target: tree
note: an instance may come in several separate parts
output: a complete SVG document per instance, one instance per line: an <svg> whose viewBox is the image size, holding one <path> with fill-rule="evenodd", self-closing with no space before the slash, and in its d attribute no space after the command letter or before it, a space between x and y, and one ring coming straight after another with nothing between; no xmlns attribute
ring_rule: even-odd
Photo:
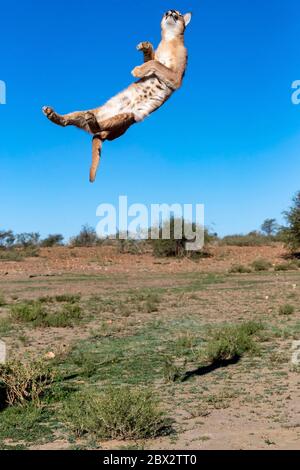
<svg viewBox="0 0 300 470"><path fill-rule="evenodd" d="M187 251L186 246L187 242L194 242L196 239L196 235L190 241L187 237L188 234L195 234L197 228L200 231L201 227L193 222L188 222L181 218L170 217L170 220L166 220L158 227L152 227L149 231L157 236L151 239L151 243L153 248L153 252L155 256L164 257L192 257L209 256L208 251L203 248L197 251ZM215 234L210 234L207 228L204 228L204 243L207 244L216 239Z"/></svg>
<svg viewBox="0 0 300 470"><path fill-rule="evenodd" d="M46 238L42 240L41 245L42 247L46 247L61 246L63 243L63 239L64 239L63 235L59 234L49 234Z"/></svg>
<svg viewBox="0 0 300 470"><path fill-rule="evenodd" d="M95 246L97 244L98 238L95 229L91 227L88 225L83 225L80 232L77 236L71 238L70 243L72 246L83 247Z"/></svg>
<svg viewBox="0 0 300 470"><path fill-rule="evenodd" d="M15 236L11 230L7 230L9 231L0 231L0 248L11 248L15 241Z"/></svg>
<svg viewBox="0 0 300 470"><path fill-rule="evenodd" d="M300 245L300 191L298 191L292 200L293 203L289 210L284 212L284 216L288 224L288 226L284 229L286 242L291 251L295 252L299 249Z"/></svg>
<svg viewBox="0 0 300 470"><path fill-rule="evenodd" d="M36 246L38 246L40 237L40 234L35 232L31 232L33 233L25 233L17 234L16 239L17 244L22 247L25 248Z"/></svg>
<svg viewBox="0 0 300 470"><path fill-rule="evenodd" d="M271 237L269 236L275 235L278 228L278 225L276 219L272 218L269 218L265 220L261 226L261 230L266 234L264 235Z"/></svg>

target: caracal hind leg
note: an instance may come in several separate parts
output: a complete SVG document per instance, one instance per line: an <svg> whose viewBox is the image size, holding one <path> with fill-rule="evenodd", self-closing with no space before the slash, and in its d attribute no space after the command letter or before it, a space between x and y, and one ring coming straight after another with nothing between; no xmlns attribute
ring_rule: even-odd
<svg viewBox="0 0 300 470"><path fill-rule="evenodd" d="M103 141L108 140L113 140L119 137L124 134L129 127L136 122L135 117L133 113L123 113L101 122L99 124L101 131L95 134L93 138L92 153L92 163L90 171L90 182L92 183L96 180L96 175L100 160L101 156Z"/></svg>
<svg viewBox="0 0 300 470"><path fill-rule="evenodd" d="M132 124L136 123L135 115L132 113L122 113L100 122L99 123L100 129L103 134L104 140L113 140L119 137L125 133Z"/></svg>
<svg viewBox="0 0 300 470"><path fill-rule="evenodd" d="M47 118L56 124L64 127L66 126L73 125L81 129L85 130L94 134L100 131L100 129L95 116L92 112L88 111L80 112L75 112L64 115L57 114L51 107L44 107L43 112Z"/></svg>

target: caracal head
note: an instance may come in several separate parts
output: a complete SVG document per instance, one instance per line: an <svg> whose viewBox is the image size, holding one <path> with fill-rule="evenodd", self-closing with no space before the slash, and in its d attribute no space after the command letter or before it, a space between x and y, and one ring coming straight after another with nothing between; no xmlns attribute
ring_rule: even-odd
<svg viewBox="0 0 300 470"><path fill-rule="evenodd" d="M175 37L183 35L186 28L189 23L190 23L192 15L191 13L187 13L183 15L177 10L168 10L164 15L161 24L163 35L171 37Z"/></svg>

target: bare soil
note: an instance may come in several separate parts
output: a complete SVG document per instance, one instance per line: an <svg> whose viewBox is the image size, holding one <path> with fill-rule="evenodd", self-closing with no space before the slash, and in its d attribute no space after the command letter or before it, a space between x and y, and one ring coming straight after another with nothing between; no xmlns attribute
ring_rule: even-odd
<svg viewBox="0 0 300 470"><path fill-rule="evenodd" d="M42 249L39 257L25 259L19 262L0 262L0 292L4 295L8 305L0 307L0 319L9 318L9 306L22 300L62 294L81 294L81 306L91 315L85 321L71 328L33 328L23 325L1 334L7 344L9 356L21 358L28 354L42 356L49 352L65 354L80 341L87 340L106 325L105 336L125 338L135 335L145 327L159 321L168 326L179 337L190 334L201 335L201 325L214 325L252 320L265 322L275 335L262 344L262 353L257 356L246 356L236 363L204 373L193 364L185 363L186 371L191 373L188 381L166 383L163 378L153 378L152 386L156 389L166 410L174 420L175 434L153 440L134 443L115 441L96 442L103 449L137 448L154 449L300 449L300 370L291 364L291 351L293 340L300 340L300 270L255 272L247 274L230 274L232 264L250 265L258 257L270 261L273 267L284 262L287 255L282 244L260 247L238 247L216 246L211 248L211 257L194 261L190 259L158 259L149 254L138 255L120 254L112 247L82 248L60 248ZM157 310L144 310L135 300L128 304L127 297L146 291L159 293L160 301ZM55 439L28 445L31 449L64 449L73 447L66 435L58 435ZM96 297L109 298L119 303L115 310L102 308L100 313L94 305ZM294 314L287 316L279 314L279 307L288 303L294 306ZM131 311L125 310L127 302ZM162 339L168 343L168 336Z"/></svg>

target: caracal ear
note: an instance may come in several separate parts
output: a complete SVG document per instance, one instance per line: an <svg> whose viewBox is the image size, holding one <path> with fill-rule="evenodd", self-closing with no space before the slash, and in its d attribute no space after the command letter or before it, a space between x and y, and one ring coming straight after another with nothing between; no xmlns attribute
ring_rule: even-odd
<svg viewBox="0 0 300 470"><path fill-rule="evenodd" d="M192 17L192 13L186 13L184 16L185 26L187 26L190 22Z"/></svg>

